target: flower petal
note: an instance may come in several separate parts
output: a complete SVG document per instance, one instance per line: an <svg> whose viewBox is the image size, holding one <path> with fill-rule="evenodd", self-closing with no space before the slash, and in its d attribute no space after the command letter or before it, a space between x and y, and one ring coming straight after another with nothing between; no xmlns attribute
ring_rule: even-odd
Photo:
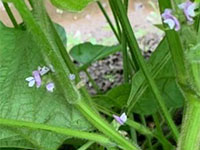
<svg viewBox="0 0 200 150"><path fill-rule="evenodd" d="M113 115L114 119L121 125L125 124L124 123L119 116L115 115Z"/></svg>
<svg viewBox="0 0 200 150"><path fill-rule="evenodd" d="M75 74L69 74L69 79L71 80L75 80L76 77Z"/></svg>
<svg viewBox="0 0 200 150"><path fill-rule="evenodd" d="M41 85L42 81L40 76L40 72L37 70L38 71L33 71L33 76L35 80L36 84L36 86L38 89Z"/></svg>
<svg viewBox="0 0 200 150"><path fill-rule="evenodd" d="M196 3L192 3L187 9L187 12L189 16L194 17L195 15L195 11L194 11L196 8Z"/></svg>
<svg viewBox="0 0 200 150"><path fill-rule="evenodd" d="M48 92L53 92L55 87L54 83L52 82L51 82L47 84L46 87L46 88Z"/></svg>
<svg viewBox="0 0 200 150"><path fill-rule="evenodd" d="M31 80L28 85L29 87L33 87L35 84L35 80Z"/></svg>
<svg viewBox="0 0 200 150"><path fill-rule="evenodd" d="M168 24L168 25L170 29L174 29L175 25L175 24L174 20L170 19L167 19L163 21L164 23Z"/></svg>
<svg viewBox="0 0 200 150"><path fill-rule="evenodd" d="M32 80L34 80L34 78L32 77L27 77L25 80L29 82Z"/></svg>
<svg viewBox="0 0 200 150"><path fill-rule="evenodd" d="M181 9L184 9L186 7L186 3L182 3L177 6Z"/></svg>
<svg viewBox="0 0 200 150"><path fill-rule="evenodd" d="M120 117L121 120L125 123L127 120L127 116L124 112Z"/></svg>
<svg viewBox="0 0 200 150"><path fill-rule="evenodd" d="M42 67L39 71L41 76L42 76L49 72L51 70L47 67L46 66Z"/></svg>

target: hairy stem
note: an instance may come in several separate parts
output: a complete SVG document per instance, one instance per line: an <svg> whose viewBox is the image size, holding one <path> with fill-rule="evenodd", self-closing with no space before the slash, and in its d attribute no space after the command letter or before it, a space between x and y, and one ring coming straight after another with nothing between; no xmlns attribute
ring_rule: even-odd
<svg viewBox="0 0 200 150"><path fill-rule="evenodd" d="M13 127L18 127L23 128L25 127L34 130L39 130L37 129L49 131L64 135L69 136L75 137L77 138L90 140L103 144L113 144L108 138L102 135L98 134L85 132L78 130L71 129L67 128L58 127L50 125L41 124L37 123L29 122L15 120L7 119L0 118L0 125L3 125Z"/></svg>
<svg viewBox="0 0 200 150"><path fill-rule="evenodd" d="M178 143L178 147L177 150L199 150L200 146L200 99L194 95L190 94L186 94L187 99L188 99L186 107L186 112L184 116L184 119L182 127L181 135Z"/></svg>

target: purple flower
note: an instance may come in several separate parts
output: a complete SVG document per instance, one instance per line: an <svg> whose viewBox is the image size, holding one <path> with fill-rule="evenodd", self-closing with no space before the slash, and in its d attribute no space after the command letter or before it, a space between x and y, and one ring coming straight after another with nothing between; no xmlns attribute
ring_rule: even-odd
<svg viewBox="0 0 200 150"><path fill-rule="evenodd" d="M47 84L46 87L46 88L48 92L53 92L55 87L54 83L52 82L51 82Z"/></svg>
<svg viewBox="0 0 200 150"><path fill-rule="evenodd" d="M33 74L32 72L36 85L36 86L38 89L41 85L42 79L41 81L40 72L38 70L37 71L33 71Z"/></svg>
<svg viewBox="0 0 200 150"><path fill-rule="evenodd" d="M114 119L121 125L122 125L127 121L127 117L125 113L123 113L120 117L116 115L113 115Z"/></svg>
<svg viewBox="0 0 200 150"><path fill-rule="evenodd" d="M38 70L39 72L41 76L42 76L46 74L50 71L50 68L49 68L45 66L42 67L42 69L39 65Z"/></svg>
<svg viewBox="0 0 200 150"><path fill-rule="evenodd" d="M69 74L69 76L68 76L70 80L75 80L76 76L73 74Z"/></svg>
<svg viewBox="0 0 200 150"><path fill-rule="evenodd" d="M193 23L193 17L195 17L195 11L193 10L195 10L197 6L196 3L190 2L192 1L187 0L186 2L179 5L179 8L182 9L185 15L185 16L190 23Z"/></svg>
<svg viewBox="0 0 200 150"><path fill-rule="evenodd" d="M180 24L178 20L175 16L172 15L172 10L170 9L165 9L164 13L162 14L162 18L165 20L163 22L167 24L168 24L169 28L171 29L175 29L176 31L180 30Z"/></svg>
<svg viewBox="0 0 200 150"><path fill-rule="evenodd" d="M27 77L25 80L29 82L28 86L31 87L33 87L35 84L35 79L32 77Z"/></svg>

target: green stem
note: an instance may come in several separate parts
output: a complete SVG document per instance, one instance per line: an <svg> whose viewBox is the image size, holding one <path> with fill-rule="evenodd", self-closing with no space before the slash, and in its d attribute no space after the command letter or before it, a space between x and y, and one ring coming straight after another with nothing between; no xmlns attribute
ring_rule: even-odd
<svg viewBox="0 0 200 150"><path fill-rule="evenodd" d="M120 40L119 35L118 34L114 27L114 24L113 26L112 22L109 17L102 5L100 1L97 1L97 3L100 9L104 15L112 30L116 37L119 42Z"/></svg>
<svg viewBox="0 0 200 150"><path fill-rule="evenodd" d="M53 132L64 135L69 136L71 136L77 138L90 140L103 144L109 144L113 145L113 143L106 137L102 135L98 134L85 132L83 131L77 130L66 128L57 127L55 126L42 124L30 122L22 121L7 119L0 118L0 125L3 125L12 127L25 128L23 127L29 128L33 130L44 130Z"/></svg>
<svg viewBox="0 0 200 150"><path fill-rule="evenodd" d="M39 5L43 5L39 3L39 4L35 2L34 1L34 4L32 0L29 0L29 2L33 9L35 9L35 11L39 11L38 10L45 14L48 22L50 26L49 26L51 30L53 36L52 39L56 41L55 42L64 61L68 68L70 72L71 73L75 74L76 78L75 77L76 84L80 82L80 79L78 71L76 67L70 57L60 37L54 25L54 24L46 12L43 6L43 10L37 7L42 7ZM88 93L85 88L86 87L82 87L80 90L81 94L85 97L87 98L89 104L90 103L91 103L89 94Z"/></svg>
<svg viewBox="0 0 200 150"><path fill-rule="evenodd" d="M189 93L187 93L186 96L187 100L188 99L186 107L186 112L184 116L184 119L182 127L181 134L178 144L178 146L177 150L199 150L200 146L200 101L199 97L196 96Z"/></svg>
<svg viewBox="0 0 200 150"><path fill-rule="evenodd" d="M3 5L11 21L15 28L18 28L18 25L16 20L10 8L9 7L9 6L7 2L3 2Z"/></svg>
<svg viewBox="0 0 200 150"><path fill-rule="evenodd" d="M137 135L136 130L132 127L130 125L130 130L131 138L136 144L137 142ZM130 114L129 117L130 119L134 121L134 114Z"/></svg>
<svg viewBox="0 0 200 150"><path fill-rule="evenodd" d="M137 42L133 31L130 23L127 16L125 8L121 1L121 0L112 1L114 2L112 3L115 4L117 8L118 12L117 10L120 20L120 21L125 32L126 32L127 38L128 39L132 50L134 50L133 53L135 53L136 58L139 65L144 74L145 77L158 103L167 122L173 133L175 139L177 140L179 136L179 134L175 124L174 123L169 113L162 97L160 91L159 91L157 86L145 63L144 59L141 53L139 46Z"/></svg>
<svg viewBox="0 0 200 150"><path fill-rule="evenodd" d="M92 141L88 141L88 142L79 148L78 150L86 150L93 144L95 143Z"/></svg>
<svg viewBox="0 0 200 150"><path fill-rule="evenodd" d="M165 30L166 36L167 37L170 49L170 52L172 57L173 63L175 67L177 78L179 82L180 85L185 85L187 80L187 74L185 64L184 56L184 52L183 48L179 35L179 33L173 30ZM163 0L158 0L161 14L167 8L172 8L172 4L171 1L167 1L163 2ZM165 27L165 24L164 25Z"/></svg>
<svg viewBox="0 0 200 150"><path fill-rule="evenodd" d="M86 74L87 75L89 80L91 83L93 87L96 91L97 93L101 93L100 89L96 83L92 78L88 71L87 70L87 69L84 70Z"/></svg>
<svg viewBox="0 0 200 150"><path fill-rule="evenodd" d="M123 68L124 82L127 83L129 82L129 63L127 62L129 62L128 58L127 47L126 38L123 32L122 34L122 39L121 37L122 41L122 48L123 62Z"/></svg>
<svg viewBox="0 0 200 150"><path fill-rule="evenodd" d="M131 127L137 131L141 134L151 136L157 138L159 142L166 146L167 149L168 147L168 150L171 149L173 149L173 145L167 140L165 140L167 139L154 131L153 133L149 128L148 128L141 124L136 122L131 119L128 118L126 124ZM99 111L111 117L112 117L113 114L117 114L114 112L112 112L112 111L105 108L102 106L98 105L95 107L97 107ZM161 124L162 126L162 123Z"/></svg>
<svg viewBox="0 0 200 150"><path fill-rule="evenodd" d="M79 105L77 105L77 107L88 120L96 127L102 132L106 135L108 136L114 141L122 148L125 150L139 150L140 148L134 143L133 142L134 146L117 132L116 131L113 127L102 119L97 113L93 113L93 109L86 105L84 101L80 101Z"/></svg>
<svg viewBox="0 0 200 150"><path fill-rule="evenodd" d="M147 135L146 136L147 140L150 150L154 150L153 149L151 141L151 137ZM146 121L144 116L142 115L140 115L141 119L142 122L145 127L146 125Z"/></svg>
<svg viewBox="0 0 200 150"><path fill-rule="evenodd" d="M118 17L115 11L115 9L111 2L109 1L111 0L108 0L112 13L114 17L115 23L116 24L119 36L120 38L122 33L121 32L121 28L119 22ZM117 41L120 43L120 40Z"/></svg>
<svg viewBox="0 0 200 150"><path fill-rule="evenodd" d="M124 0L124 4L126 9L126 12L128 12L128 8L129 0Z"/></svg>
<svg viewBox="0 0 200 150"><path fill-rule="evenodd" d="M120 19L118 15L117 14L117 9L115 5L113 4L112 0L109 0L109 2L112 12L114 16L115 21L117 26L120 37L124 38L122 37L126 34L123 30L122 32L122 30L119 23L119 19ZM138 64L137 64L135 60L136 60L135 57L135 55L131 52L133 51L130 51L132 59L133 60L130 59L129 61L133 67L135 71L139 70ZM126 42L126 36L125 38L124 36L125 39L121 39L121 40L125 40ZM127 49L128 58L129 56L128 50ZM130 43L127 43L129 47L130 47L129 44ZM122 43L122 41L118 41L121 43Z"/></svg>
<svg viewBox="0 0 200 150"><path fill-rule="evenodd" d="M200 22L200 16L198 16L195 21L195 26L197 33L199 32ZM199 7L198 13L200 13L200 2L198 7Z"/></svg>
<svg viewBox="0 0 200 150"><path fill-rule="evenodd" d="M158 135L164 139L165 139L165 136L163 134L161 126L162 126L161 122L159 120L158 113L154 114L153 115L153 119L156 126L156 130L157 134ZM161 143L162 145L164 150L168 150L170 148L168 143L163 142Z"/></svg>
<svg viewBox="0 0 200 150"><path fill-rule="evenodd" d="M138 101L139 99L145 91L147 89L148 85L146 83L145 78L141 83L140 87L136 94L133 94L131 93L127 102L128 106L127 114L131 113L131 112L133 109L135 105ZM163 51L166 55L163 57L162 58L158 66L158 64L152 66L151 73L154 80L156 77L169 61L171 57L170 53L167 51L163 49ZM161 41L160 45L162 45L166 40L166 38L165 38ZM134 86L133 88L135 88Z"/></svg>
<svg viewBox="0 0 200 150"><path fill-rule="evenodd" d="M141 124L136 122L137 121L133 121L133 120L128 118L126 122L126 124L133 128L141 134L145 135L149 135L153 136L153 133L146 127ZM111 117L112 117L113 114L117 114L114 112L112 112L112 111L105 108L102 106L98 105L96 106L99 111Z"/></svg>

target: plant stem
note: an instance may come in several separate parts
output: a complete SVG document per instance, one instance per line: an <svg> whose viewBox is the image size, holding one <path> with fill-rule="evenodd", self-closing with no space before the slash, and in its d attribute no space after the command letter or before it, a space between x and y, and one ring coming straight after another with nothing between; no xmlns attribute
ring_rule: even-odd
<svg viewBox="0 0 200 150"><path fill-rule="evenodd" d="M131 113L131 112L135 105L138 101L139 99L145 91L147 89L148 85L146 83L145 79L144 79L140 86L140 87L137 92L138 93L134 94L131 93L128 100L127 101L128 108L127 113L127 114ZM164 48L162 52L166 54L165 55L161 60L160 63L152 66L152 69L148 69L151 70L151 73L154 80L155 78L165 66L167 64L171 57L170 52L169 53L167 49L165 51ZM160 45L164 43L166 40L166 38L165 38L161 41ZM135 88L134 86L133 88Z"/></svg>
<svg viewBox="0 0 200 150"><path fill-rule="evenodd" d="M126 9L126 12L128 12L128 8L129 0L124 0L124 4Z"/></svg>
<svg viewBox="0 0 200 150"><path fill-rule="evenodd" d="M134 143L133 142L134 146L117 132L116 131L113 127L102 119L98 114L93 112L92 108L89 107L84 101L80 101L79 104L80 105L77 105L78 110L80 110L83 115L96 127L102 132L106 135L110 137L114 141L122 148L125 150L139 150L140 148Z"/></svg>
<svg viewBox="0 0 200 150"><path fill-rule="evenodd" d="M115 11L114 7L110 1L111 0L108 0L112 13L114 17L115 23L116 24L119 36L120 38L121 36L121 29L117 15ZM120 40L122 39L118 40L119 44L120 42Z"/></svg>
<svg viewBox="0 0 200 150"><path fill-rule="evenodd" d="M96 91L97 93L101 93L100 89L96 83L92 78L88 71L87 70L87 69L84 70L86 74L87 75L89 80L91 83L93 87Z"/></svg>
<svg viewBox="0 0 200 150"><path fill-rule="evenodd" d="M144 74L145 77L158 103L167 122L173 133L175 140L177 140L179 135L178 131L168 111L163 99L159 90L153 78L146 65L143 57L140 51L140 49L135 37L134 33L131 27L131 25L128 19L125 8L121 0L117 0L114 2L113 0L113 5L114 3L117 8L118 12L117 10L120 20L120 21L125 32L126 32L127 38L130 44L132 50L134 50L133 53L135 53L136 58L139 65Z"/></svg>
<svg viewBox="0 0 200 150"><path fill-rule="evenodd" d="M121 37L122 41L122 48L123 62L123 68L124 82L127 83L129 82L129 63L127 62L129 62L128 58L127 47L126 38L123 32L122 34L122 39Z"/></svg>
<svg viewBox="0 0 200 150"><path fill-rule="evenodd" d="M147 135L146 136L147 140L150 150L154 150L153 149L151 141L151 137ZM141 120L144 126L146 126L146 121L144 116L142 115L140 115Z"/></svg>
<svg viewBox="0 0 200 150"><path fill-rule="evenodd" d="M105 10L100 1L97 1L97 3L100 9L104 15L112 30L116 37L119 42L120 40L119 35L118 34L114 27L114 25L113 25L111 20Z"/></svg>
<svg viewBox="0 0 200 150"><path fill-rule="evenodd" d="M95 143L93 141L89 141L86 143L77 150L86 150L93 144Z"/></svg>
<svg viewBox="0 0 200 150"><path fill-rule="evenodd" d="M57 127L55 126L42 124L30 122L22 121L7 119L0 118L0 125L10 126L11 127L16 127L23 128L25 127L34 130L44 130L53 132L64 135L69 136L75 137L77 138L90 140L103 144L109 144L113 145L113 143L106 137L102 135L93 133L90 133L78 130L71 129L67 128Z"/></svg>
<svg viewBox="0 0 200 150"><path fill-rule="evenodd" d="M136 130L132 127L130 125L130 132L132 140L136 143L137 143L137 135ZM130 119L134 121L134 114L130 114L129 117Z"/></svg>
<svg viewBox="0 0 200 150"><path fill-rule="evenodd" d="M119 19L120 19L118 15L117 16L117 11L116 7L112 2L112 0L109 0L109 4L111 9L114 16L114 17L118 30L120 36L122 41L122 39L125 34L126 34L123 30L122 32L123 28L122 30L119 23ZM131 52L133 51L130 51L132 59L133 60L129 59L129 61L133 67L135 71L139 70L138 64L137 64L135 60L136 60L135 57L135 55ZM127 54L129 58L129 56L128 49L127 50ZM126 41L126 37L125 36L124 38L125 38L124 41L125 39ZM118 42L121 43L123 42L121 41ZM127 45L129 44L128 42ZM122 34L123 34L124 34L123 36Z"/></svg>
<svg viewBox="0 0 200 150"><path fill-rule="evenodd" d="M7 2L3 2L3 5L11 21L15 28L18 28L18 25L16 20Z"/></svg>
<svg viewBox="0 0 200 150"><path fill-rule="evenodd" d="M180 139L179 138L178 146L177 150L199 150L200 144L200 98L195 95L193 95L187 92L186 97L188 100L186 106L186 112L184 116Z"/></svg>
<svg viewBox="0 0 200 150"><path fill-rule="evenodd" d="M179 33L173 30L165 30L166 36L167 37L170 49L171 56L172 56L173 63L175 67L177 78L179 82L180 85L185 85L187 81L187 74L185 64L184 56L184 52L183 48L179 35ZM172 8L172 4L171 1L167 1L163 2L163 0L158 0L161 14L164 10L168 8ZM165 24L164 25L165 27Z"/></svg>
<svg viewBox="0 0 200 150"><path fill-rule="evenodd" d="M156 126L156 130L157 134L158 135L164 139L166 138L163 134L161 126L162 126L161 122L160 122L158 117L158 113L154 114L153 115L153 119ZM169 149L171 145L167 144L169 143L162 142L161 144L162 144L164 150L169 150Z"/></svg>

